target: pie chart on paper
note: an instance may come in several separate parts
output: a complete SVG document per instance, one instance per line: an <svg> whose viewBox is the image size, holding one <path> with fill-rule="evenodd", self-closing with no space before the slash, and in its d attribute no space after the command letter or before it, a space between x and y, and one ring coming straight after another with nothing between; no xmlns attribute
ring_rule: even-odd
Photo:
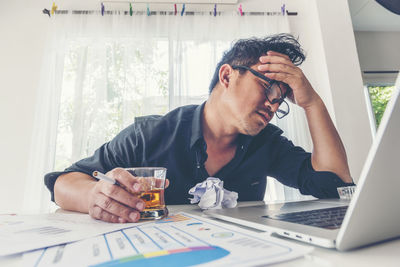
<svg viewBox="0 0 400 267"><path fill-rule="evenodd" d="M158 267L162 266L164 267L168 266L169 267L188 266L202 264L214 261L227 256L230 252L220 247L216 246L204 246L200 247L189 247L180 249L170 250L164 250L151 253L141 254L130 257L123 258L116 260L111 261L97 265L92 266L100 267L119 266L117 267L128 266L151 266Z"/></svg>

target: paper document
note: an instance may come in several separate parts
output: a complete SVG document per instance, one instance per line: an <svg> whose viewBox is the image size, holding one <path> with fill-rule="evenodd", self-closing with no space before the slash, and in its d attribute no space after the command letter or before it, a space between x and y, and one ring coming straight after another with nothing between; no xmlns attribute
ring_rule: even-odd
<svg viewBox="0 0 400 267"><path fill-rule="evenodd" d="M88 214L72 213L50 213L52 214L30 215L0 215L0 256L4 256L23 252L36 249L75 241L121 229L134 225L138 225L137 223L123 224L114 224L96 220L91 218Z"/></svg>
<svg viewBox="0 0 400 267"><path fill-rule="evenodd" d="M194 265L215 266L252 266L262 264L269 264L288 260L300 257L311 251L311 247L302 246L272 237L264 233L255 233L235 226L213 221L208 219L184 213L179 213L159 221L154 221L148 224L141 225L83 240L65 245L56 246L24 254L22 266L94 266L98 267L117 266L190 266Z"/></svg>

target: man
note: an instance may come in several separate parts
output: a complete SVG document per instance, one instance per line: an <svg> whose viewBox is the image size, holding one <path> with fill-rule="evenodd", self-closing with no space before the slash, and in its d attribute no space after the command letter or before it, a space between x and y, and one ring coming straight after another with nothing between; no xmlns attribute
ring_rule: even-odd
<svg viewBox="0 0 400 267"><path fill-rule="evenodd" d="M48 173L44 180L52 195L52 200L65 209L88 213L94 218L111 222L136 222L139 218L139 213L144 207L144 202L123 188L103 181L96 181L90 174L95 170L105 173L135 192L139 192L141 188L123 168L139 166L155 166L166 167L170 185L165 192L166 204L188 204L188 192L191 187L210 176L217 177L224 181L225 188L239 193L239 201L262 200L265 192L266 176L274 177L284 184L298 188L302 194L310 194L318 198L339 197L335 188L352 183L344 147L323 102L297 65L301 64L305 57L298 42L291 35L280 34L260 39L255 38L239 40L223 56L215 71L210 87L210 95L208 100L200 106L191 105L178 108L163 116L149 116L135 119L135 123L125 129L112 140L102 146L90 157L77 162L63 172ZM285 138L279 128L269 123L275 113L281 119L290 111L285 99L286 95L293 102L304 109L313 143L313 153L308 153Z"/></svg>

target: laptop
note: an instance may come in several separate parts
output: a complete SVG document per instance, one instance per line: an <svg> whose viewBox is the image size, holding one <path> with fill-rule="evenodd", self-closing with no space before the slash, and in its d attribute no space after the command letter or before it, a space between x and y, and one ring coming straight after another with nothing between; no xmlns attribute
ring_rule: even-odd
<svg viewBox="0 0 400 267"><path fill-rule="evenodd" d="M399 76L392 97L388 103L375 138L368 155L359 178L357 186L351 201L337 199L317 200L294 202L279 204L265 204L247 207L240 207L228 209L208 210L203 213L212 217L253 228L268 231L285 237L294 239L320 246L344 251L400 236L400 98L400 74Z"/></svg>

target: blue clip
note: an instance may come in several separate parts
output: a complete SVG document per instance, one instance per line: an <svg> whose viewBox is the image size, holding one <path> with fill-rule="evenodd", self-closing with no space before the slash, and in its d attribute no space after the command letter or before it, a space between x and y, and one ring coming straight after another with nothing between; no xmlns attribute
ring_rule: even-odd
<svg viewBox="0 0 400 267"><path fill-rule="evenodd" d="M101 15L104 16L105 11L105 7L103 3L101 3Z"/></svg>
<svg viewBox="0 0 400 267"><path fill-rule="evenodd" d="M285 14L285 5L284 3L282 7L281 5L281 10L283 17Z"/></svg>
<svg viewBox="0 0 400 267"><path fill-rule="evenodd" d="M185 12L185 4L183 4L181 14L181 16L183 16Z"/></svg>
<svg viewBox="0 0 400 267"><path fill-rule="evenodd" d="M133 12L132 5L133 4L129 3L130 7L130 16L132 16Z"/></svg>
<svg viewBox="0 0 400 267"><path fill-rule="evenodd" d="M217 12L217 4L215 4L214 7L214 16L216 16Z"/></svg>
<svg viewBox="0 0 400 267"><path fill-rule="evenodd" d="M51 17L50 12L50 10L45 8L45 9L42 10L43 14L47 14L50 18Z"/></svg>
<svg viewBox="0 0 400 267"><path fill-rule="evenodd" d="M150 16L150 13L149 4L147 4L147 16Z"/></svg>

